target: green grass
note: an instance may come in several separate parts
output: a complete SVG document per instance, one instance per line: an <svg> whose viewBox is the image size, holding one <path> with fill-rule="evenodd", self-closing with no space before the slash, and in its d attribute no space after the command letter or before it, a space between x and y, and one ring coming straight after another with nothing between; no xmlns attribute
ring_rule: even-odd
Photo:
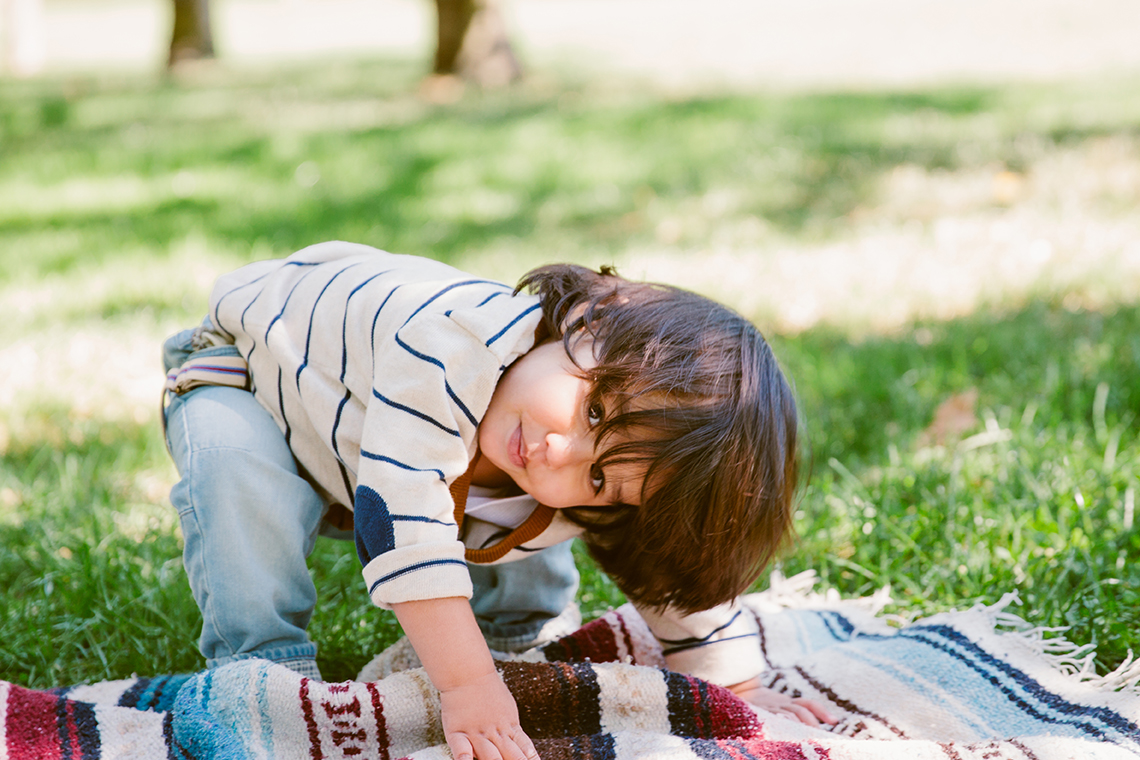
<svg viewBox="0 0 1140 760"><path fill-rule="evenodd" d="M1097 644L1099 670L1111 670L1132 650L1140 650L1140 536L1132 512L1140 480L1140 448L1135 417L1140 400L1140 308L1123 306L1109 313L1071 312L1056 304L1035 303L1015 312L994 311L947 323L921 326L923 346L911 334L853 344L835 335L807 334L781 345L786 363L797 378L812 434L815 476L803 499L800 549L785 562L785 573L814 567L825 584L848 594L865 594L890 583L898 612L913 616L978 602L995 603L1005 591L1017 591L1024 605L1015 611L1038 625L1071 627L1066 636L1075 642ZM971 388L978 389L980 423L959 441L939 448L922 447L916 439L943 397Z"/></svg>
<svg viewBox="0 0 1140 760"><path fill-rule="evenodd" d="M198 320L213 276L243 263L335 237L437 258L508 280L547 260L602 263L657 246L696 253L712 235L761 253L844 238L862 209L875 208L884 177L902 163L945 174L997 167L1028 173L1044 158L1107 138L1140 145L1140 88L1128 81L894 92L712 94L686 98L573 82L468 98L452 108L429 107L412 97L418 71L406 62L376 61L274 72L242 71L182 86L126 78L0 83L0 361L14 362L25 341L42 356L29 385L15 366L0 375L0 677L36 687L129 675L197 669L197 615L181 565L177 520L164 499L173 478L151 401L135 403L114 373L134 360L133 339L154 353L163 334ZM1132 513L1140 468L1136 413L1140 405L1140 313L1134 296L1087 310L1057 291L1001 302L956 320L918 323L889 335L859 333L840 324L771 338L799 393L813 467L797 519L801 540L781 564L785 574L813 567L824 585L853 596L891 585L897 613L913 616L1021 594L1017 612L1038 626L1068 626L1071 641L1096 644L1102 673L1140 647L1140 536ZM346 678L399 634L393 617L367 605L353 547L321 539L312 561L321 597L311 628L327 678ZM940 448L920 445L938 403L971 387L978 389L978 426ZM583 611L593 617L622 597L584 556ZM86 341L115 362L56 378ZM1129 213L1126 194L1094 199L1109 215Z"/></svg>

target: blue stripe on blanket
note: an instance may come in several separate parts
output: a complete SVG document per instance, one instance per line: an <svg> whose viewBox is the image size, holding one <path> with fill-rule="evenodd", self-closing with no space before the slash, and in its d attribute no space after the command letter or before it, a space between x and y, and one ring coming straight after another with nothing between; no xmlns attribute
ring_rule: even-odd
<svg viewBox="0 0 1140 760"><path fill-rule="evenodd" d="M952 656L995 686L1007 697L1010 703L1015 704L1023 711L1045 722L1073 727L1075 736L1089 735L1103 741L1109 738L1108 733L1120 733L1135 737L1140 728L1117 713L1107 709L1076 705L1061 698L1021 671L985 652L959 632L947 626L927 626L917 625L900 635L923 642Z"/></svg>
<svg viewBox="0 0 1140 760"><path fill-rule="evenodd" d="M739 760L739 757L737 757L714 741L699 739L690 739L688 742L689 749L698 757L704 760ZM804 757L801 753L800 758Z"/></svg>
<svg viewBox="0 0 1140 760"><path fill-rule="evenodd" d="M122 694L117 702L118 706L163 713L171 709L178 692L182 685L193 676L184 674L182 675L159 676L151 678L138 678L133 685Z"/></svg>
<svg viewBox="0 0 1140 760"><path fill-rule="evenodd" d="M884 674L921 695L933 706L948 711L979 734L1030 735L1048 723L1060 735L1130 744L1139 748L1137 725L1109 708L1083 706L1063 699L1017 668L987 652L951 626L916 624L892 634L860 633L844 615L831 611L785 610L781 614L794 622L798 638L805 643L803 652L828 650ZM939 673L956 673L952 682L937 681ZM858 702L858 695L849 695Z"/></svg>
<svg viewBox="0 0 1140 760"><path fill-rule="evenodd" d="M573 760L614 760L617 756L613 736L609 734L594 734L589 736L579 737L574 737L569 744L570 755Z"/></svg>

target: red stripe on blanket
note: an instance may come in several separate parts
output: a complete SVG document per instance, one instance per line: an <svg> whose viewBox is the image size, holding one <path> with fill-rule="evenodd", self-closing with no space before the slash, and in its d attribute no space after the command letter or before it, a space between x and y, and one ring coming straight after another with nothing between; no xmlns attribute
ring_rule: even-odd
<svg viewBox="0 0 1140 760"><path fill-rule="evenodd" d="M630 632L626 624L624 616L613 612L614 617L616 617L622 634L624 644L626 649L625 656L633 657L634 652L634 648ZM619 658L615 655L615 661Z"/></svg>
<svg viewBox="0 0 1140 760"><path fill-rule="evenodd" d="M729 742L719 741L715 743L734 760L828 760L831 756L828 749L811 741L799 742L755 739L745 742Z"/></svg>
<svg viewBox="0 0 1140 760"><path fill-rule="evenodd" d="M57 714L61 700L55 696L42 692L38 692L10 685L7 700L7 713L5 717L6 741L9 760L62 760L62 751Z"/></svg>
<svg viewBox="0 0 1140 760"><path fill-rule="evenodd" d="M377 738L380 760L390 760L390 746L389 737L383 702L375 683L369 682L366 686L370 694L377 734Z"/></svg>
<svg viewBox="0 0 1140 760"><path fill-rule="evenodd" d="M1022 752L1026 755L1027 760L1038 760L1037 755L1034 753L1026 746L1019 741L1012 739L1008 739L1007 742Z"/></svg>
<svg viewBox="0 0 1140 760"><path fill-rule="evenodd" d="M938 746L940 747L950 760L962 760L961 756L958 753L949 743L943 742L938 742Z"/></svg>
<svg viewBox="0 0 1140 760"><path fill-rule="evenodd" d="M320 745L320 733L314 715L312 702L309 696L309 678L301 678L299 697L309 737L310 745L309 753L312 760L322 760L323 756Z"/></svg>
<svg viewBox="0 0 1140 760"><path fill-rule="evenodd" d="M691 677L686 677L690 689L693 722L697 737L710 739L713 735L706 723L708 708L707 700L703 699L701 682Z"/></svg>
<svg viewBox="0 0 1140 760"><path fill-rule="evenodd" d="M681 674L665 671L666 690L671 731L674 735L696 739L752 739L763 737L762 725L755 713L747 704L728 689Z"/></svg>
<svg viewBox="0 0 1140 760"><path fill-rule="evenodd" d="M614 631L605 616L595 620L571 634L546 645L542 650L546 659L551 661L572 662L610 662L619 660L619 650Z"/></svg>

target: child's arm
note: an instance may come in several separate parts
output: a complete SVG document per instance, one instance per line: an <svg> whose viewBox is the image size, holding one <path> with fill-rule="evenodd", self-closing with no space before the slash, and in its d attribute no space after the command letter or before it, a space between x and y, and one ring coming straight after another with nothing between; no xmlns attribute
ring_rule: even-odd
<svg viewBox="0 0 1140 760"><path fill-rule="evenodd" d="M793 698L761 686L758 675L768 667L762 655L757 619L737 601L696 613L684 614L672 608L647 608L634 604L663 648L667 667L726 687L750 703L767 711L784 715L809 725L818 726L820 722L833 724L837 721L822 703L804 698Z"/></svg>
<svg viewBox="0 0 1140 760"><path fill-rule="evenodd" d="M455 760L537 760L538 756L533 744L521 728L516 703L500 677L467 600L459 597L404 602L392 605L398 620L420 658L431 681L440 690L444 735Z"/></svg>

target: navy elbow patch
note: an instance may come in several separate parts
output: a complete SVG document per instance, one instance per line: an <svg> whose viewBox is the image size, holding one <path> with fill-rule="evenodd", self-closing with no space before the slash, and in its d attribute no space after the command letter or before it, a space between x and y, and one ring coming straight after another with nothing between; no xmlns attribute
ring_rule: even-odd
<svg viewBox="0 0 1140 760"><path fill-rule="evenodd" d="M375 491L367 486L359 485L356 490L354 508L355 539L360 560L365 567L373 558L395 549L393 521L383 498Z"/></svg>

